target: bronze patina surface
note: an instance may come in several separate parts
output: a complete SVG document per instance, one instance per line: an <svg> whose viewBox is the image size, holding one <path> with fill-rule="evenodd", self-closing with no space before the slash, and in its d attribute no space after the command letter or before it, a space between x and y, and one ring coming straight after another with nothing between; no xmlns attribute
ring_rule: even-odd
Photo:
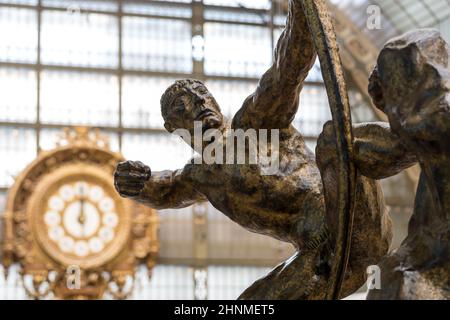
<svg viewBox="0 0 450 320"><path fill-rule="evenodd" d="M371 77L369 90L376 106L386 113L393 131L401 138L407 150L418 158L422 170L417 191L413 215L410 221L407 238L396 252L385 257L380 263L381 273L381 290L370 290L368 299L450 299L450 245L449 240L450 228L450 49L437 30L424 29L411 32L388 42L380 53L376 67Z"/></svg>
<svg viewBox="0 0 450 320"><path fill-rule="evenodd" d="M202 130L217 129L222 132L225 140L234 138L230 133L231 129L280 129L279 156L280 165L274 174L264 175L265 164L195 164L193 159L181 169L174 171L152 172L149 167L139 162L128 161L118 165L115 175L116 188L121 195L157 209L186 207L198 201L208 201L232 220L251 231L267 235L293 244L297 250L295 255L275 268L265 277L257 281L241 295L240 299L328 299L329 281L333 281L334 253L339 236L342 216L338 212L342 206L342 142L332 122L327 123L319 138L315 156L307 147L303 137L291 124L298 110L300 93L306 77L316 58L316 48L321 49L313 38L314 21L306 16L309 1L290 0L286 27L281 35L276 48L274 63L262 77L254 93L247 98L232 120L224 118L217 103L204 84L196 80L180 80L166 90L161 99L162 113L167 131L172 132L178 129L188 129L194 136L194 121L202 121ZM351 237L348 264L339 297L347 296L362 286L366 278L366 267L375 264L387 253L391 236L390 223L377 180L393 175L417 163L417 157L385 123L354 125L352 153L352 163L355 167L354 178L355 198L353 204L353 230ZM343 128L350 134L351 127Z"/></svg>

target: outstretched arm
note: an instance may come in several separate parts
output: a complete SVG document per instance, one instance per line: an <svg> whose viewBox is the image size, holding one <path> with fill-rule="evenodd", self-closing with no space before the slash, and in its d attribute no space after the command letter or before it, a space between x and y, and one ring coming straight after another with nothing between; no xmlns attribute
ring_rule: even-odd
<svg viewBox="0 0 450 320"><path fill-rule="evenodd" d="M149 167L140 162L126 161L118 164L116 171L114 175L116 189L121 196L132 199L143 204L156 209L183 208L191 205L197 202L206 200L206 198L195 190L190 182L185 179L183 174L183 170L156 172L152 173Z"/></svg>
<svg viewBox="0 0 450 320"><path fill-rule="evenodd" d="M301 0L289 0L289 6L286 26L279 39L275 52L274 63L271 67L262 77L255 92L246 99L243 105L233 119L233 127L246 129L250 128L281 129L289 127L294 118L298 108L300 91L309 71L315 63L316 55L308 25L302 7Z"/></svg>
<svg viewBox="0 0 450 320"><path fill-rule="evenodd" d="M393 133L391 129L387 123L378 122L376 123L370 123L358 124L353 126L354 138L354 161L358 170L363 175L369 178L378 180L393 176L410 167L417 164L418 160L416 156L406 148L399 137ZM336 144L332 122L327 122L324 127L323 131L319 137L316 149L316 156L318 164L321 169L336 163Z"/></svg>
<svg viewBox="0 0 450 320"><path fill-rule="evenodd" d="M355 152L354 159L357 167L364 176L375 179L383 179L393 176L410 167L418 163L416 155L409 150L402 142L400 137L395 134L387 123L371 123L367 124L361 124L355 128L355 135L354 148Z"/></svg>

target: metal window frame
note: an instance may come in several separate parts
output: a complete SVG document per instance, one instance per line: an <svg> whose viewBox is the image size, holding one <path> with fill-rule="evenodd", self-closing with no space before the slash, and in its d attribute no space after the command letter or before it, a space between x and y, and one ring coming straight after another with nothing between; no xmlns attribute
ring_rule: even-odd
<svg viewBox="0 0 450 320"><path fill-rule="evenodd" d="M190 8L192 13L191 18L163 15L154 15L123 12L124 0L115 0L118 4L117 11L87 10L82 10L83 13L91 13L116 17L118 29L118 63L116 68L43 64L41 60L41 49L43 11L67 11L67 8L48 6L43 5L43 0L38 0L37 5L31 5L4 3L0 2L0 8L9 8L35 10L37 16L36 29L38 36L36 54L36 63L20 63L0 61L0 67L17 68L35 71L37 80L36 87L37 92L36 105L36 120L32 122L10 121L0 121L0 127L33 129L36 134L36 151L40 153L41 137L41 131L47 129L61 129L72 125L42 122L41 115L41 79L43 71L49 71L85 72L97 74L108 74L115 75L118 80L118 114L118 126L94 126L99 129L117 134L120 152L123 146L123 136L128 133L147 134L156 134L167 133L164 129L141 127L128 127L123 125L123 80L125 76L135 76L181 78L195 77L205 81L211 80L242 81L257 82L260 78L248 77L210 75L204 73L204 60L199 61L192 58L192 73L183 73L128 69L123 67L123 17L137 17L151 19L165 19L187 21L191 26L191 35L203 35L203 28L206 23L219 23L246 26L256 26L268 28L270 35L272 52L275 47L277 39L274 38L274 30L283 26L274 23L275 5L272 0L270 9L252 9L240 7L205 5L202 0L194 0L190 3L153 1L154 0L137 0L143 3L157 4L169 8ZM208 259L203 251L208 241L206 237L199 237L193 242L194 259L168 259L162 264L179 264L191 266L195 269L204 269L210 265L270 266L279 261L230 259L224 260ZM204 19L204 11L209 9L220 10L227 12L262 14L269 17L268 21L259 23L251 22L243 22L215 19ZM304 85L324 87L322 82L308 82ZM7 193L8 187L0 187L0 192ZM306 136L306 140L317 138Z"/></svg>
<svg viewBox="0 0 450 320"><path fill-rule="evenodd" d="M273 1L269 10L227 6L205 5L202 0L189 3L181 2L167 2L151 0L136 0L136 2L155 4L169 8L190 8L192 12L192 18L163 15L157 15L123 12L123 0L115 0L118 4L117 11L95 10L88 9L81 12L113 16L117 18L118 32L118 68L112 68L43 64L41 60L42 16L43 11L67 11L67 8L54 6L44 6L42 0L38 0L37 5L0 3L0 8L9 8L35 10L37 17L37 35L36 63L19 63L0 61L0 67L5 67L27 69L35 71L37 80L36 85L37 94L36 109L36 121L32 123L16 121L0 121L0 126L23 128L32 128L36 130L36 151L40 152L41 129L72 127L70 125L42 123L41 118L41 76L43 71L52 70L111 74L117 76L119 93L118 98L118 126L94 126L97 128L118 133L119 150L122 150L123 133L144 133L148 134L166 132L162 129L142 127L123 127L123 76L136 75L134 76L185 78L194 77L207 81L212 80L245 81L255 82L260 79L253 77L224 76L204 74L203 61L196 61L192 58L193 73L168 72L145 70L124 69L123 64L123 17L140 17L150 19L154 18L186 21L190 23L192 28L192 35L199 34L193 26L201 26L201 35L202 35L204 23L220 23L236 25L262 26L268 28L270 32L272 49L275 47L274 30L283 26L274 24L275 6ZM241 13L266 14L270 17L268 23L240 22L216 19L204 19L203 12L208 9L220 10ZM316 86L323 86L322 82L309 82L305 85ZM305 137L312 139L316 137Z"/></svg>

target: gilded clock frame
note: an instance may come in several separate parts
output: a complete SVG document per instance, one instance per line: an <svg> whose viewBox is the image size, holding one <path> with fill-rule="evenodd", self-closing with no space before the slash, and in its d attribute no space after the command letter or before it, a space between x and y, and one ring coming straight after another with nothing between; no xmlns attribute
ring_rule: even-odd
<svg viewBox="0 0 450 320"><path fill-rule="evenodd" d="M150 273L156 262L159 245L158 237L159 219L156 211L123 198L113 192L115 205L120 207L125 220L121 220L120 240L114 240L108 253L78 264L85 278L79 290L68 290L65 283L67 267L80 261L73 261L65 257L60 256L40 233L46 229L37 218L46 189L60 179L73 179L84 172L98 178L97 182L108 184L108 189L113 188L113 174L117 163L124 160L122 154L110 151L108 141L98 131L85 127L77 127L65 130L56 148L48 151L41 151L37 158L20 173L8 193L3 226L3 253L2 262L6 270L14 262L19 262L22 276L28 275L32 276L34 289L25 288L32 298L44 298L43 294L39 293L38 287L45 282L50 284L50 289L56 298L63 299L72 298L95 299L101 298L108 289L110 283L114 282L119 291L111 293L115 298L126 298L129 294L120 291L124 286L126 277L134 278L137 265L144 262ZM110 276L106 282L100 275L106 271ZM56 280L50 280L50 272L57 272Z"/></svg>

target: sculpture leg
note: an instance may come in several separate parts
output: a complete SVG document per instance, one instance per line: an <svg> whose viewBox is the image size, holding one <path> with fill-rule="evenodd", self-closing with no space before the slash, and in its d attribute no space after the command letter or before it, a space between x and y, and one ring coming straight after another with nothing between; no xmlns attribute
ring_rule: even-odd
<svg viewBox="0 0 450 320"><path fill-rule="evenodd" d="M325 287L326 283L325 278L316 275L316 261L318 261L318 252L315 250L302 253L298 252L288 260L279 265L271 271L264 277L258 280L242 293L239 299L244 300L278 300L276 299L291 300L325 299Z"/></svg>
<svg viewBox="0 0 450 320"><path fill-rule="evenodd" d="M354 211L354 225L351 243L351 251L344 281L342 285L340 299L353 293L361 287L366 280L366 272L368 267L376 264L388 251L392 239L391 222L383 200L381 188L378 182L363 176L358 172L356 179L356 201ZM338 223L337 216L338 190L336 186L338 178L338 160L336 154L336 144L334 139L333 124L329 121L324 127L323 131L319 137L316 149L316 159L321 174L327 209L325 220L327 228L330 232L333 240L336 236ZM357 138L365 138L358 136L360 132L355 127L354 132Z"/></svg>
<svg viewBox="0 0 450 320"><path fill-rule="evenodd" d="M450 279L448 270L450 270L450 262L445 262L419 268L408 266L408 256L396 253L392 255L384 258L380 263L381 280L380 289L370 289L367 298L369 300L450 300Z"/></svg>
<svg viewBox="0 0 450 320"><path fill-rule="evenodd" d="M422 173L416 197L415 209L409 225L409 235L397 251L383 258L379 264L380 270L380 287L369 290L368 300L431 300L450 299L450 263L449 256L450 252L448 228L445 223L436 219L430 219L430 215L435 212L432 195L426 183L425 173ZM432 224L431 228L425 224L426 220Z"/></svg>

